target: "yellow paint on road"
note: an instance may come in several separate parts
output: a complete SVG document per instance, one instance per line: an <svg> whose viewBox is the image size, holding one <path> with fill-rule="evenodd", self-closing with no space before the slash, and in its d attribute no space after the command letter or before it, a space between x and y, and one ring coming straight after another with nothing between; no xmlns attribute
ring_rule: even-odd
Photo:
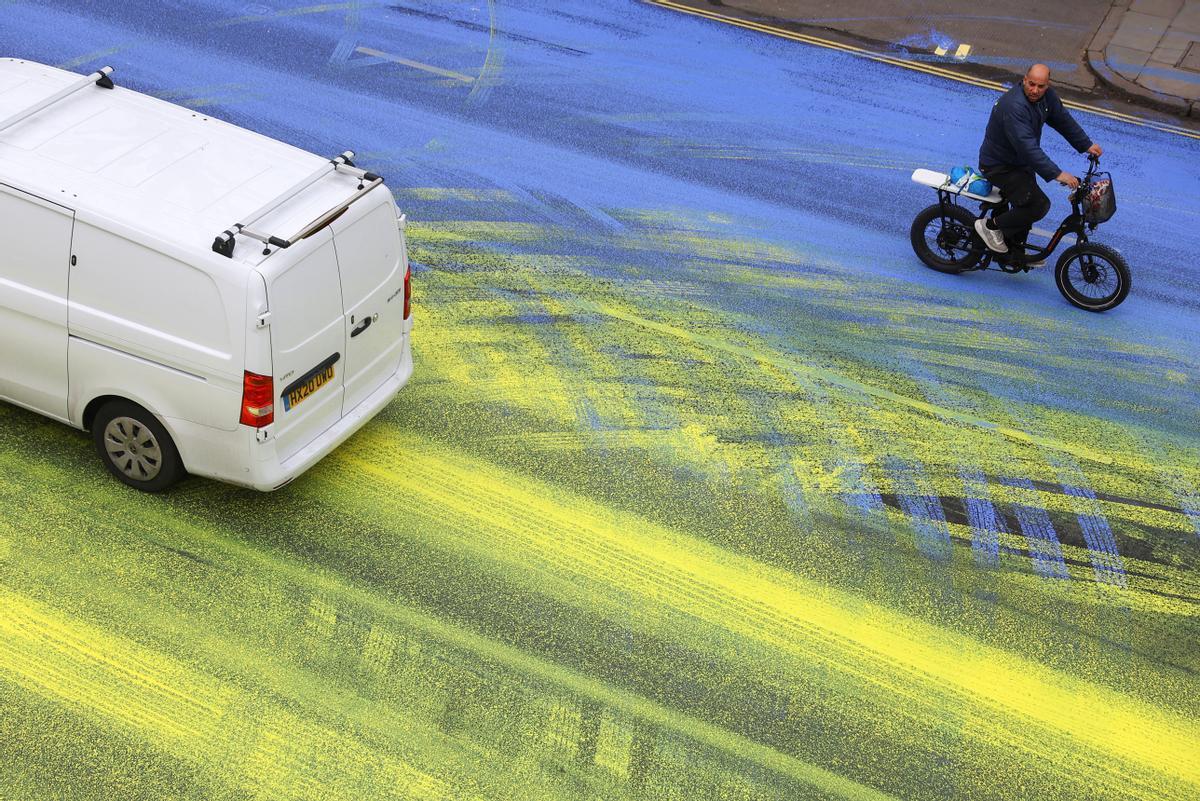
<svg viewBox="0 0 1200 801"><path fill-rule="evenodd" d="M706 335L642 317L609 304L602 306L597 304L581 302L591 311L678 338L695 342L707 348L728 352L756 362L764 362L832 384L862 392L867 395L916 410L934 416L980 428L994 430L1011 438L1070 454L1082 459L1103 464L1113 464L1113 457L1082 445L1033 435L1018 429L997 425L991 421L899 394L889 389L869 385L826 369L818 368L783 354L755 350Z"/></svg>
<svg viewBox="0 0 1200 801"><path fill-rule="evenodd" d="M1169 709L1147 707L1109 689L827 587L630 514L617 513L574 494L445 448L433 441L406 437L402 445L380 428L367 429L331 457L349 468L325 474L334 498L345 497L351 486L373 498L369 508L384 521L413 509L436 509L455 525L436 534L455 550L475 552L511 577L524 576L551 591L542 577L557 576L561 603L616 610L632 625L652 625L680 614L778 652L776 666L823 664L827 679L855 698L863 715L870 709L888 709L892 719L938 726L938 710L956 709L953 723L974 754L992 749L1026 751L1030 740L1056 746L1038 754L1066 776L1080 757L1090 762L1092 785L1104 795L1157 786L1164 797L1183 797L1186 789L1200 786L1200 764L1192 758L1200 727ZM831 783L835 776L808 765L795 776L839 795L851 787Z"/></svg>

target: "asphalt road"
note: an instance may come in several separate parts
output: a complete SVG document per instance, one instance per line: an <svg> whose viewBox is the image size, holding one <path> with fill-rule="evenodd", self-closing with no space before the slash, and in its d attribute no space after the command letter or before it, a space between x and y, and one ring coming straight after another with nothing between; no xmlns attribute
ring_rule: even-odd
<svg viewBox="0 0 1200 801"><path fill-rule="evenodd" d="M324 154L356 149L360 166L383 173L411 223L417 363L414 381L375 422L294 484L266 496L195 479L162 498L135 494L105 476L85 435L5 405L0 408L0 791L2 799L757 799L761 798L1188 799L1198 794L1200 498L1196 268L1200 141L1080 113L1116 178L1120 213L1097 234L1132 262L1134 293L1115 312L1092 316L1066 304L1049 274L944 276L921 267L908 246L909 222L935 195L908 180L912 169L972 162L995 92L624 1L583 3L122 4L90 7L5 3L0 52L84 71L110 62L117 81ZM1080 161L1047 134L1051 155L1076 168Z"/></svg>

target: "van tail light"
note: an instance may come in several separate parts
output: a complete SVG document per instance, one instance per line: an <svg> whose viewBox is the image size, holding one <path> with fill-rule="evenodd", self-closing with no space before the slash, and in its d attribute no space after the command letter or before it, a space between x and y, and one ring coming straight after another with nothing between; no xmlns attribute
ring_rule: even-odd
<svg viewBox="0 0 1200 801"><path fill-rule="evenodd" d="M242 407L240 420L241 424L257 428L265 427L273 422L273 379L269 376L263 376L245 370L243 382Z"/></svg>
<svg viewBox="0 0 1200 801"><path fill-rule="evenodd" d="M403 315L404 319L409 319L411 311L411 265L406 265L406 273L404 281L404 296Z"/></svg>

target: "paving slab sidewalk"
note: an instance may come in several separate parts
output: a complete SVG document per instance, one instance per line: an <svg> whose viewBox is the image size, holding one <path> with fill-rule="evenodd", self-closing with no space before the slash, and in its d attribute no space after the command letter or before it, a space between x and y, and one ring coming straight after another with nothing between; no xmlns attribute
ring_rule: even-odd
<svg viewBox="0 0 1200 801"><path fill-rule="evenodd" d="M1200 117L1200 0L1115 0L1087 52L1089 65L1104 82L1122 91L1181 114Z"/></svg>

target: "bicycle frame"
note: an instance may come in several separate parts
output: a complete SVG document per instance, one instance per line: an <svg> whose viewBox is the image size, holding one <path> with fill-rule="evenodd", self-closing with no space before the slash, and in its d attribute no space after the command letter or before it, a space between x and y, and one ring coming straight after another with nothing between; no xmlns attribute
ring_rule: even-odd
<svg viewBox="0 0 1200 801"><path fill-rule="evenodd" d="M1027 264L1031 260L1048 259L1066 235L1071 233L1075 234L1077 243L1086 243L1088 226L1085 222L1080 205L1080 198L1084 196L1098 167L1098 158L1088 155L1089 166L1084 178L1070 196L1072 211L1059 225L1046 246L1039 246L1025 243L1020 250L1001 255L986 248L979 264L971 269L985 271L994 260L1000 270L1007 272L1027 272L1031 267ZM951 222L947 208L956 204L960 196L945 189L937 189L943 216L943 227ZM1010 207L1006 200L995 203L982 201L977 219L985 217L991 212L994 216Z"/></svg>

